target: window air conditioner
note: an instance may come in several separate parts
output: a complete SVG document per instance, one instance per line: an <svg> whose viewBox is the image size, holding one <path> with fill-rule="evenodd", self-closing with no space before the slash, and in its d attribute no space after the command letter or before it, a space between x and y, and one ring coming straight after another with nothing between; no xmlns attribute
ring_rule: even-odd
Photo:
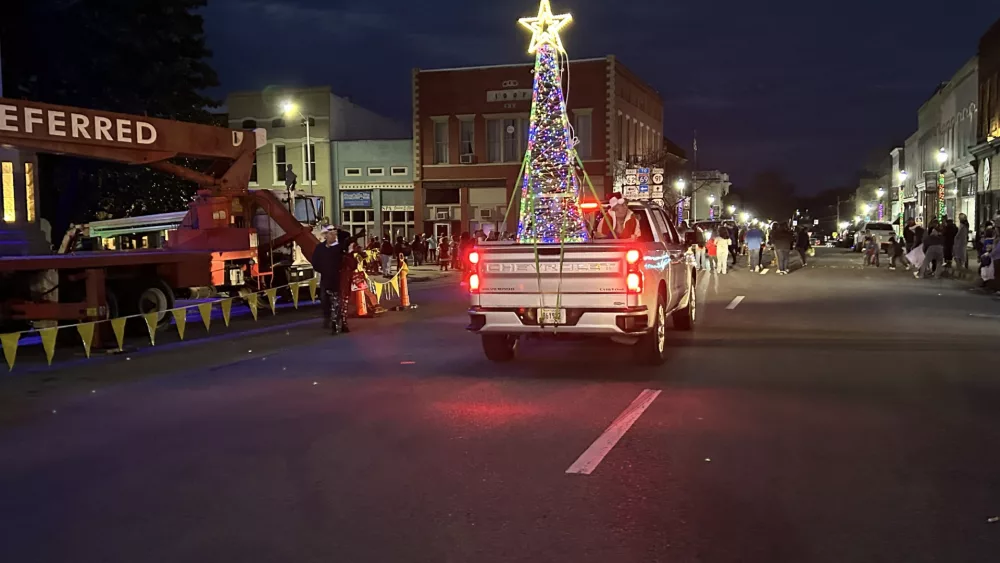
<svg viewBox="0 0 1000 563"><path fill-rule="evenodd" d="M450 209L438 209L436 212L436 219L441 220L446 220L450 219Z"/></svg>
<svg viewBox="0 0 1000 563"><path fill-rule="evenodd" d="M480 219L487 220L491 220L493 215L493 210L491 209L480 209L479 211Z"/></svg>
<svg viewBox="0 0 1000 563"><path fill-rule="evenodd" d="M475 154L469 153L460 155L460 164L476 164L476 159Z"/></svg>

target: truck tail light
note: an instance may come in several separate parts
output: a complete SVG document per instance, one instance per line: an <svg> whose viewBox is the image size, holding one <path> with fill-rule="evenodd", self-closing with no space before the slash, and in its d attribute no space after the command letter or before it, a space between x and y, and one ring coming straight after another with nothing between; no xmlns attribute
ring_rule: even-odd
<svg viewBox="0 0 1000 563"><path fill-rule="evenodd" d="M626 271L626 286L629 293L641 293L643 285L643 276L640 270L639 263L642 258L642 253L637 249L628 249L625 254L627 270Z"/></svg>
<svg viewBox="0 0 1000 563"><path fill-rule="evenodd" d="M642 293L642 278L641 273L633 272L628 273L626 278L627 286L628 291L632 293Z"/></svg>
<svg viewBox="0 0 1000 563"><path fill-rule="evenodd" d="M473 250L468 255L468 261L471 271L468 280L468 285L470 293L479 293L481 285L480 268L481 256L478 250Z"/></svg>

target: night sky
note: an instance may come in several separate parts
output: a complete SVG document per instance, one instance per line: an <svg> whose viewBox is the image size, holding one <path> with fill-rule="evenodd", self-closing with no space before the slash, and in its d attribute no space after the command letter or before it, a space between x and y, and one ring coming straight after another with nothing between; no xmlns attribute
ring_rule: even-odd
<svg viewBox="0 0 1000 563"><path fill-rule="evenodd" d="M658 90L665 100L665 134L690 152L693 129L698 129L699 168L718 168L730 173L736 185L749 183L755 171L776 167L786 172L804 194L851 184L866 155L875 149L901 141L916 129L916 109L976 51L979 36L1000 16L1000 1L984 0L955 2L862 0L749 2L730 0L691 2L644 0L552 0L555 13L572 12L575 19L562 37L572 59L614 55ZM529 35L516 25L517 18L537 13L537 1L384 0L373 2L330 0L210 0L205 16L208 40L223 87L219 92L262 88L268 85L331 85L334 91L376 111L405 121L410 117L410 69L533 62L526 51Z"/></svg>

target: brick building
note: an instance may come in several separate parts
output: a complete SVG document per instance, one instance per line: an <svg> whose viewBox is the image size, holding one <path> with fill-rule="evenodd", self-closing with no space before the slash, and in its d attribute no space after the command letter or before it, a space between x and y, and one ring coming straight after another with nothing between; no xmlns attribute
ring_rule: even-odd
<svg viewBox="0 0 1000 563"><path fill-rule="evenodd" d="M517 201L506 226L502 225L526 149L533 80L533 63L436 70L415 70L413 74L413 153L415 223L428 233L451 234L481 228L515 230L517 219ZM658 93L618 62L613 55L602 58L571 61L565 83L569 83L567 109L578 140L578 151L597 193L602 197L613 190L615 162L663 148L663 103Z"/></svg>

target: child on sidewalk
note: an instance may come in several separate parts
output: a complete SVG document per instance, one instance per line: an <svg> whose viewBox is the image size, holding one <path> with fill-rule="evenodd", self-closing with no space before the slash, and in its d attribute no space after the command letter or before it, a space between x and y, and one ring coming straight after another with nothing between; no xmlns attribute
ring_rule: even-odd
<svg viewBox="0 0 1000 563"><path fill-rule="evenodd" d="M866 266L870 265L874 265L875 267L879 267L880 250L873 236L867 236L864 241L865 263Z"/></svg>
<svg viewBox="0 0 1000 563"><path fill-rule="evenodd" d="M902 260L904 254L903 249L903 245L897 240L895 236L891 236L889 240L890 265L889 270L896 270L896 260Z"/></svg>

